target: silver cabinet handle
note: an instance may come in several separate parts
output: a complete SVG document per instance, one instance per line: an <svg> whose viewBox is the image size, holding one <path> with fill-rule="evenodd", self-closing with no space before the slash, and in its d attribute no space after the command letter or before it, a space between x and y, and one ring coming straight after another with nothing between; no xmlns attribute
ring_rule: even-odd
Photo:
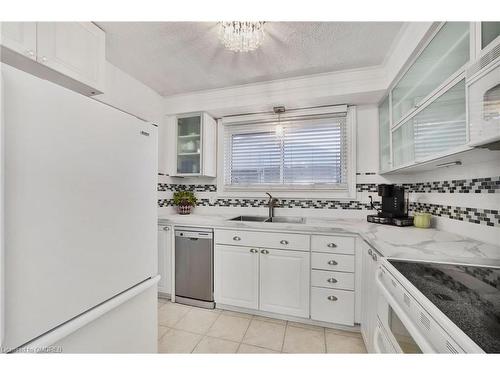
<svg viewBox="0 0 500 375"><path fill-rule="evenodd" d="M375 261L377 261L377 256L374 252L372 255L372 259Z"/></svg>
<svg viewBox="0 0 500 375"><path fill-rule="evenodd" d="M328 281L326 282L331 283L337 283L338 281L334 278L330 278L326 280Z"/></svg>
<svg viewBox="0 0 500 375"><path fill-rule="evenodd" d="M334 243L329 243L326 245L330 248L335 248L338 246Z"/></svg>
<svg viewBox="0 0 500 375"><path fill-rule="evenodd" d="M330 265L338 265L338 264L335 260L331 260L327 262L329 266Z"/></svg>
<svg viewBox="0 0 500 375"><path fill-rule="evenodd" d="M333 296L329 296L326 298L330 301L337 301L338 299L338 298L332 295Z"/></svg>
<svg viewBox="0 0 500 375"><path fill-rule="evenodd" d="M168 227L163 227L164 232L165 231L169 231L171 229Z"/></svg>
<svg viewBox="0 0 500 375"><path fill-rule="evenodd" d="M239 241L242 239L240 238L241 237L235 236L233 238L234 241Z"/></svg>
<svg viewBox="0 0 500 375"><path fill-rule="evenodd" d="M281 239L280 244L284 245L288 245L290 243L286 240L282 240Z"/></svg>
<svg viewBox="0 0 500 375"><path fill-rule="evenodd" d="M249 250L251 251L249 252L254 253L258 253L258 250L253 248Z"/></svg>
<svg viewBox="0 0 500 375"><path fill-rule="evenodd" d="M269 254L269 251L264 249L265 250L261 250L261 253L264 254Z"/></svg>
<svg viewBox="0 0 500 375"><path fill-rule="evenodd" d="M43 61L41 62L47 62L47 57L43 56L41 60Z"/></svg>
<svg viewBox="0 0 500 375"><path fill-rule="evenodd" d="M372 255L372 250L370 249L368 249L368 254L371 255Z"/></svg>

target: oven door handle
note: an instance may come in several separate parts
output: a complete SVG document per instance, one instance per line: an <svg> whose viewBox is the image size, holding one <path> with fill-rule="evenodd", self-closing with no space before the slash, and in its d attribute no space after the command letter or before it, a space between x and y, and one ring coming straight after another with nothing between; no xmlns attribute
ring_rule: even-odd
<svg viewBox="0 0 500 375"><path fill-rule="evenodd" d="M420 332L418 328L412 321L408 314L404 311L384 285L381 280L382 274L381 268L378 268L376 272L376 282L378 286L380 291L383 295L386 300L391 306L402 322L412 337L419 346L423 353L436 353L436 351L431 345L428 341Z"/></svg>

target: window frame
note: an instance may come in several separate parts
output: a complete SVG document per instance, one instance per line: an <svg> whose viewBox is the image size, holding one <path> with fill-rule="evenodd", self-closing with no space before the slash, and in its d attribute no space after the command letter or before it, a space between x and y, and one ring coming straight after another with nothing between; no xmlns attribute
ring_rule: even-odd
<svg viewBox="0 0 500 375"><path fill-rule="evenodd" d="M318 184L313 186L287 185L281 186L271 185L249 186L231 186L225 185L225 164L224 126L240 125L246 122L276 122L276 114L264 114L233 116L229 116L219 120L218 142L217 165L218 170L217 177L217 193L218 197L227 197L258 198L264 196L266 192L275 192L279 197L286 198L320 198L343 199L356 199L356 106L338 105L340 106L330 106L301 110L288 111L281 117L283 121L299 117L314 116L325 116L329 114L333 115L342 112L347 112L346 121L347 163L347 188L335 187L329 184ZM306 197L304 193L308 193Z"/></svg>

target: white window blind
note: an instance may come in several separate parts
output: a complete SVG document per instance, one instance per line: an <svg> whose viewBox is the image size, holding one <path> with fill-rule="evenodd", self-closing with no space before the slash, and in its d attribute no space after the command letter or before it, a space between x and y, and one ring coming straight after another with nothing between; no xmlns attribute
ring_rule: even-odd
<svg viewBox="0 0 500 375"><path fill-rule="evenodd" d="M236 125L225 125L224 130L224 184L228 187L243 187L256 188L268 186L277 187L307 187L347 189L347 164L346 113L341 113L322 118L311 119L305 118L281 122L240 124Z"/></svg>

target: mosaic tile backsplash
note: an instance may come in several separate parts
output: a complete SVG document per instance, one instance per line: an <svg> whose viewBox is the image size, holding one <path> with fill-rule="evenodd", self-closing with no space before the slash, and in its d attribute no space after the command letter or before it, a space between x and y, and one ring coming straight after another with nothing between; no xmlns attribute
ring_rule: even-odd
<svg viewBox="0 0 500 375"><path fill-rule="evenodd" d="M440 193L457 194L474 193L493 194L500 193L500 176L492 177L444 181L409 183L401 184L411 193ZM498 209L483 209L414 202L410 202L409 213L422 212L428 212L435 216L482 225L500 227L500 215ZM278 207L283 208L334 209L339 210L370 210L370 204L356 200L346 201L323 199L281 199ZM198 199L198 206L207 207L267 207L267 199L237 198L219 198L212 202L207 198ZM158 191L174 191L185 190L197 192L215 192L217 189L216 185L196 185L166 184L158 183ZM357 192L370 192L377 193L377 184L371 183L361 183L356 185ZM158 199L159 207L173 206L172 199ZM375 207L380 208L379 203L374 201ZM375 174L370 172L362 175L368 175Z"/></svg>

